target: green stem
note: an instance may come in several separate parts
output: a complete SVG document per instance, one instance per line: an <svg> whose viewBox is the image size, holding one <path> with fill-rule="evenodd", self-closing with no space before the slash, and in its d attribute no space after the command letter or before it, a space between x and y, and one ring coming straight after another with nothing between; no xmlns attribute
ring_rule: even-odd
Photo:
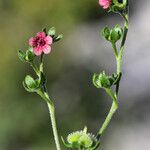
<svg viewBox="0 0 150 150"><path fill-rule="evenodd" d="M117 59L118 55L118 51L115 43L112 43L112 45L116 59Z"/></svg>
<svg viewBox="0 0 150 150"><path fill-rule="evenodd" d="M59 139L57 128L55 113L55 108L53 103L49 97L49 96L47 92L46 86L45 84L41 85L43 86L43 89L41 89L36 93L38 94L46 101L49 111L51 121L53 133L56 146L56 148L57 150L61 150ZM40 69L39 67L40 72L44 73L43 72L43 60L44 54L42 53L40 60Z"/></svg>
<svg viewBox="0 0 150 150"><path fill-rule="evenodd" d="M119 75L121 73L121 69L122 57L124 49L124 46L126 41L128 30L128 25L129 27L128 23L129 25L128 16L128 9L127 7L127 11L125 15L123 14L120 15L125 19L125 21L124 30L122 39L121 43L120 50L118 57L116 60L117 60L117 74ZM118 96L120 84L120 83L119 81L116 85L116 96Z"/></svg>
<svg viewBox="0 0 150 150"><path fill-rule="evenodd" d="M47 103L50 115L50 119L51 119L52 126L54 137L55 142L57 150L61 150L60 143L59 142L59 138L57 128L55 116L55 110L54 105L52 105L49 103Z"/></svg>
<svg viewBox="0 0 150 150"><path fill-rule="evenodd" d="M51 122L53 131L54 138L56 146L56 148L57 150L61 150L59 139L57 128L55 116L55 108L53 103L50 99L49 96L46 92L38 91L37 94L39 94L47 103L47 105L49 110Z"/></svg>
<svg viewBox="0 0 150 150"><path fill-rule="evenodd" d="M40 59L40 69L39 67L40 72L43 72L43 61L44 53L42 53Z"/></svg>
<svg viewBox="0 0 150 150"><path fill-rule="evenodd" d="M38 76L39 72L37 66L33 63L35 62L31 62L30 65Z"/></svg>
<svg viewBox="0 0 150 150"><path fill-rule="evenodd" d="M110 110L105 120L100 129L98 133L98 136L96 137L98 137L102 136L109 124L112 118L118 107L118 103L117 99L113 93L111 89L105 89L108 95L112 98L113 102Z"/></svg>

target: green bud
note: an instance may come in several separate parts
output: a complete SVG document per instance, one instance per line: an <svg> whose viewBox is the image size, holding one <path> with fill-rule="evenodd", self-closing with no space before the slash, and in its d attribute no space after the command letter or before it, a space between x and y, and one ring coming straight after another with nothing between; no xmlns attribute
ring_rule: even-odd
<svg viewBox="0 0 150 150"><path fill-rule="evenodd" d="M109 28L107 27L105 27L102 31L102 36L107 40L109 40L110 32Z"/></svg>
<svg viewBox="0 0 150 150"><path fill-rule="evenodd" d="M115 85L119 82L117 81L120 81L121 77L121 72L119 75L115 74L115 73L110 76L106 75L105 72L103 72L99 74L94 74L93 77L93 82L94 86L96 86L98 88L109 88L113 85Z"/></svg>
<svg viewBox="0 0 150 150"><path fill-rule="evenodd" d="M121 36L122 38L123 32L122 28L118 25L116 25L111 31L110 36L110 40L112 43L116 43L119 39L120 41Z"/></svg>
<svg viewBox="0 0 150 150"><path fill-rule="evenodd" d="M56 32L55 27L53 27L49 29L48 34L48 35L53 37L54 35L55 37Z"/></svg>
<svg viewBox="0 0 150 150"><path fill-rule="evenodd" d="M103 72L99 74L94 74L93 79L93 84L98 88L110 88L111 84L109 78L110 77L106 75L105 72Z"/></svg>
<svg viewBox="0 0 150 150"><path fill-rule="evenodd" d="M25 78L24 82L23 80L23 85L25 89L29 92L36 92L37 88L38 90L39 85L38 80L34 80L30 75L27 75Z"/></svg>

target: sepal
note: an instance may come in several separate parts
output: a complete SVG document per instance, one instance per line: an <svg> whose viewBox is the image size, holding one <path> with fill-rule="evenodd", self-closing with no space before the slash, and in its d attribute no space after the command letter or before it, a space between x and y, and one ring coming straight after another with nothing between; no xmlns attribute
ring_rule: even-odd
<svg viewBox="0 0 150 150"><path fill-rule="evenodd" d="M105 39L109 41L110 33L110 29L108 27L104 27L106 28L103 28L101 34L102 32L102 35Z"/></svg>

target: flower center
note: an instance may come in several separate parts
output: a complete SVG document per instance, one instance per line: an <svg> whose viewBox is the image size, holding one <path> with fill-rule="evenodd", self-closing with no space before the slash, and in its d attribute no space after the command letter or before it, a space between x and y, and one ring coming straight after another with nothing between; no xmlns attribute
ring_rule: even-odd
<svg viewBox="0 0 150 150"><path fill-rule="evenodd" d="M36 40L36 46L43 46L47 43L46 42L43 38L39 38L39 36Z"/></svg>

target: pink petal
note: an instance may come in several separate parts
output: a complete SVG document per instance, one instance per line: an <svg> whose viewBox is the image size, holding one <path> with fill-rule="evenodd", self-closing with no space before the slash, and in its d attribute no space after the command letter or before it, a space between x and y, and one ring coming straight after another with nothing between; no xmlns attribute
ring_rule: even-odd
<svg viewBox="0 0 150 150"><path fill-rule="evenodd" d="M46 54L49 54L51 51L51 47L50 46L46 46L43 48L43 52Z"/></svg>
<svg viewBox="0 0 150 150"><path fill-rule="evenodd" d="M41 47L37 47L33 48L33 51L36 56L40 56L42 54L42 50Z"/></svg>
<svg viewBox="0 0 150 150"><path fill-rule="evenodd" d="M30 46L34 46L34 42L35 42L33 37L31 37L28 42Z"/></svg>
<svg viewBox="0 0 150 150"><path fill-rule="evenodd" d="M105 9L109 8L112 2L112 0L99 0L99 2L100 6L101 6Z"/></svg>
<svg viewBox="0 0 150 150"><path fill-rule="evenodd" d="M109 8L109 5L106 5L102 7L105 9Z"/></svg>
<svg viewBox="0 0 150 150"><path fill-rule="evenodd" d="M35 35L41 38L45 38L46 36L45 32L39 32Z"/></svg>
<svg viewBox="0 0 150 150"><path fill-rule="evenodd" d="M51 45L53 42L53 40L51 36L47 36L45 39L46 40L46 44Z"/></svg>

